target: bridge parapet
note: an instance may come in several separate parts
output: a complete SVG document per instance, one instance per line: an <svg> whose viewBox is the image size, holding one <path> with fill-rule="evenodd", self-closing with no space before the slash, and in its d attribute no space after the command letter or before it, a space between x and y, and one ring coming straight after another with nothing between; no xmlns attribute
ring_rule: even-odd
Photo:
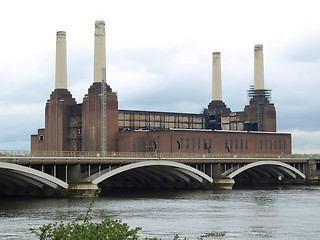
<svg viewBox="0 0 320 240"><path fill-rule="evenodd" d="M207 154L199 153L170 153L148 152L106 152L84 151L31 151L33 152L25 151L0 151L0 157L90 157L97 158L101 157L112 158L163 158L225 158L281 158L308 158L305 156L300 156L280 154L242 154L220 153L205 153Z"/></svg>
<svg viewBox="0 0 320 240"><path fill-rule="evenodd" d="M140 162L144 161L159 160L163 160L182 163L189 164L204 164L217 163L236 164L240 163L242 164L246 164L259 161L277 161L289 163L306 163L309 159L301 158L223 158L215 157L217 158L203 157L198 158L196 157L188 157L184 158L182 157L168 158L160 157L162 158L154 157L94 157L33 157L11 156L6 156L4 157L0 157L0 162L5 162L26 165L43 164L50 165L48 164L56 165L67 164L71 165L96 164L109 164L107 163L126 164Z"/></svg>

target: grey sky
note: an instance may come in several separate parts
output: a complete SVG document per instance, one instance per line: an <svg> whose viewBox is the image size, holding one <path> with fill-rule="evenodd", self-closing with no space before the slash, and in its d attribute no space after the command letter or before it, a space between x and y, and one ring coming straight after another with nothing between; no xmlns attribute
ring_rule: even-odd
<svg viewBox="0 0 320 240"><path fill-rule="evenodd" d="M22 1L13 0L2 4L0 18L1 39L0 44L0 149L30 149L30 135L44 127L44 106L54 88L55 56L55 36L57 31L67 31L68 72L68 88L79 103L93 81L93 41L95 20L104 20L106 24L107 70L107 81L118 94L119 108L124 109L188 112L199 113L211 100L211 70L212 52L221 52L223 100L233 111L242 111L247 102L247 90L253 82L253 54L254 44L264 44L265 87L272 90L272 100L276 106L278 131L293 133L293 152L320 152L320 130L318 122L320 117L319 91L320 87L320 30L317 1L224 1L204 0L121 1L60 1Z"/></svg>

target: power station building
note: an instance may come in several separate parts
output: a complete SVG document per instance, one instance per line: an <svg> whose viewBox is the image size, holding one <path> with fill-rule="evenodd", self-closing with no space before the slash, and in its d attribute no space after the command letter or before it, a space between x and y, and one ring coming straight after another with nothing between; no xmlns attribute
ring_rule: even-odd
<svg viewBox="0 0 320 240"><path fill-rule="evenodd" d="M118 109L117 95L106 82L106 59L105 36L105 21L95 21L94 57L94 75L93 84L89 87L88 92L84 97L82 103L77 103L67 88L66 39L66 32L57 32L56 47L56 61L55 88L46 104L45 111L45 128L39 129L37 134L31 136L31 151L35 152L42 151L52 151L139 152L184 153L203 153L264 154L291 154L291 133L276 133L276 113L274 104L270 102L271 91L264 88L264 78L263 45L254 45L254 87L247 92L251 102L240 112L232 112L222 100L221 75L221 61L219 52L213 52L212 69L212 100L201 114L128 110Z"/></svg>

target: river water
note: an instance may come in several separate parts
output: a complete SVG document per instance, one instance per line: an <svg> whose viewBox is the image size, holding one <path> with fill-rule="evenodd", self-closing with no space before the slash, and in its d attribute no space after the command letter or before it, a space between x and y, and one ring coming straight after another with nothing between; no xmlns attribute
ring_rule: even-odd
<svg viewBox="0 0 320 240"><path fill-rule="evenodd" d="M113 193L99 198L96 202L93 209L94 221L100 221L106 216L119 219L133 227L142 227L142 231L138 232L142 240L145 236L154 237L159 237L163 239L172 239L175 234L191 239L195 239L202 234L209 232L223 232L227 235L216 239L320 239L320 186L296 186L294 187L277 187L273 189L246 189L225 191L209 190L174 191L152 191L121 193ZM28 229L37 227L51 222L72 220L85 211L91 199L0 199L0 239L35 239Z"/></svg>

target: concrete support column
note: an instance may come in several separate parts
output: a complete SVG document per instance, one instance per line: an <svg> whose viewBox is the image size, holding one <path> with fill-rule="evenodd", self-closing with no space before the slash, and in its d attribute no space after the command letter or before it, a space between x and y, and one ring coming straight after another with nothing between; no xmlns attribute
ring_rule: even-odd
<svg viewBox="0 0 320 240"><path fill-rule="evenodd" d="M307 160L309 161L305 164L307 165L306 168L306 174L305 172L306 177L313 177L317 175L317 166L315 160Z"/></svg>
<svg viewBox="0 0 320 240"><path fill-rule="evenodd" d="M315 185L319 185L320 183L320 176L317 175L317 165L315 160L308 160L306 164L304 164L302 165L306 167L302 168L306 171L305 173L306 177L305 182L306 184Z"/></svg>
<svg viewBox="0 0 320 240"><path fill-rule="evenodd" d="M254 47L254 90L260 90L264 89L264 70L263 51L263 45L259 44L256 44Z"/></svg>
<svg viewBox="0 0 320 240"><path fill-rule="evenodd" d="M68 170L68 179L69 183L71 181L76 181L80 179L81 179L81 165L79 164L75 165L69 165Z"/></svg>
<svg viewBox="0 0 320 240"><path fill-rule="evenodd" d="M95 27L94 48L94 82L102 82L102 77L107 75L105 74L106 68L106 57L105 36L105 22L103 21L96 21L95 23Z"/></svg>
<svg viewBox="0 0 320 240"><path fill-rule="evenodd" d="M221 164L219 163L217 164L213 164L212 169L212 178L221 178L222 169L221 168Z"/></svg>
<svg viewBox="0 0 320 240"><path fill-rule="evenodd" d="M55 161L53 168L53 176L56 177L56 163Z"/></svg>
<svg viewBox="0 0 320 240"><path fill-rule="evenodd" d="M65 170L65 182L68 183L68 163L66 163Z"/></svg>
<svg viewBox="0 0 320 240"><path fill-rule="evenodd" d="M212 101L222 101L222 93L221 74L221 63L220 52L213 52L212 71Z"/></svg>
<svg viewBox="0 0 320 240"><path fill-rule="evenodd" d="M56 40L56 64L55 83L55 89L67 89L67 63L66 44L66 32L62 31L58 31L57 33Z"/></svg>

